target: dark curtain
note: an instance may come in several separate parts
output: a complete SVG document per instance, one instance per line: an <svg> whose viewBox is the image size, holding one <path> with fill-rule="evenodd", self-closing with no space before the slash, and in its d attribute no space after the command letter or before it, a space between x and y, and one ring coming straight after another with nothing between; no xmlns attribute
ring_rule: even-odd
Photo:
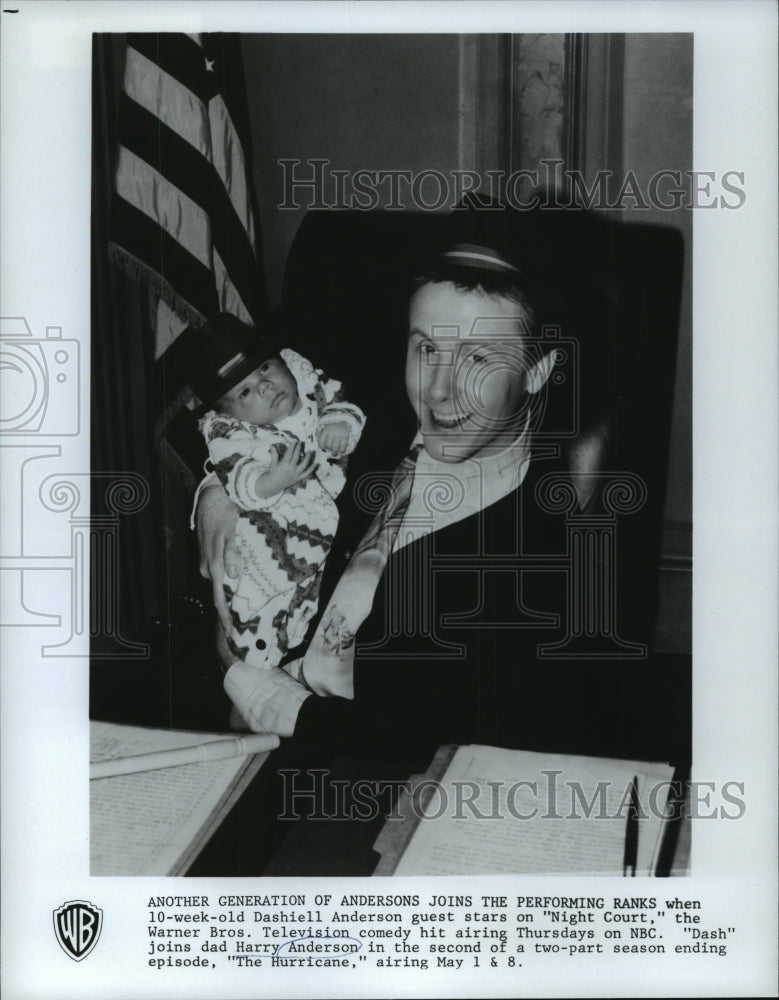
<svg viewBox="0 0 779 1000"><path fill-rule="evenodd" d="M128 472L143 476L149 487L150 499L143 511L119 517L116 587L119 633L128 640L143 630L154 616L165 614L170 594L182 588L189 569L188 556L179 554L189 546L185 497L163 488L154 441L154 424L162 409L154 379L154 331L150 293L110 263L107 254L108 230L116 151L116 115L124 68L125 36L95 35L93 41L91 336L91 466L93 473L108 473L117 478ZM93 477L92 506L93 521L105 513L106 477ZM114 655L113 643L96 635L93 622L93 656Z"/></svg>

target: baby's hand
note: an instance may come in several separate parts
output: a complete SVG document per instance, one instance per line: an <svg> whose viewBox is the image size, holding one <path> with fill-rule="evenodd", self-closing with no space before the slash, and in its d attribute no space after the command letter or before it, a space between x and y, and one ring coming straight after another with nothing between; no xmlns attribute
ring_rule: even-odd
<svg viewBox="0 0 779 1000"><path fill-rule="evenodd" d="M349 443L350 433L349 425L345 422L328 422L318 430L317 439L319 448L331 454L336 458L340 457L345 453Z"/></svg>
<svg viewBox="0 0 779 1000"><path fill-rule="evenodd" d="M272 484L273 492L280 492L306 479L312 473L316 457L315 453L306 454L302 442L297 441L287 447L283 456L279 458L278 451L274 446L271 451L271 464L264 477L268 484Z"/></svg>

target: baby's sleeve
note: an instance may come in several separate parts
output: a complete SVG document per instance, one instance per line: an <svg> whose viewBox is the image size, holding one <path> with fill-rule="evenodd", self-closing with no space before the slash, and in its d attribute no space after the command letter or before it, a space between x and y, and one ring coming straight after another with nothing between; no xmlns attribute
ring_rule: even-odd
<svg viewBox="0 0 779 1000"><path fill-rule="evenodd" d="M315 402L318 410L317 431L328 424L344 422L349 428L349 439L345 454L350 454L358 444L366 419L360 408L345 399L341 382L329 376L321 370L314 368L310 361L291 349L283 349L280 353L295 378L300 394Z"/></svg>
<svg viewBox="0 0 779 1000"><path fill-rule="evenodd" d="M259 497L256 488L258 477L267 472L270 466L270 446L237 420L211 411L201 422L201 429L207 444L211 463L213 469L232 501L245 511L261 510L275 502L277 496Z"/></svg>
<svg viewBox="0 0 779 1000"><path fill-rule="evenodd" d="M357 446L364 427L366 418L360 408L345 399L341 383L337 380L331 378L323 373L319 372L319 381L325 402L320 409L317 424L317 430L333 423L345 423L349 429L349 439L345 454L351 454Z"/></svg>

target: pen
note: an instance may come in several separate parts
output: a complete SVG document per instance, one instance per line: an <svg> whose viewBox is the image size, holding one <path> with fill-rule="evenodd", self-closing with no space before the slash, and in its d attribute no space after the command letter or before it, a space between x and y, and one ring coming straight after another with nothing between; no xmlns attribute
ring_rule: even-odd
<svg viewBox="0 0 779 1000"><path fill-rule="evenodd" d="M631 784L630 803L626 826L623 865L623 876L635 876L636 872L638 844L638 822L639 816L638 777L634 776Z"/></svg>

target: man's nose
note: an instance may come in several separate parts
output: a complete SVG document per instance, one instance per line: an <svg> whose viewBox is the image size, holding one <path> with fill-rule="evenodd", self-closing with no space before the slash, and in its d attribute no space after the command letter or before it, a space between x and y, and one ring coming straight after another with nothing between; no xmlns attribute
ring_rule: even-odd
<svg viewBox="0 0 779 1000"><path fill-rule="evenodd" d="M430 366L431 379L430 384L430 394L436 401L441 402L449 399L456 395L455 384L455 376L454 365L450 362L441 362Z"/></svg>

